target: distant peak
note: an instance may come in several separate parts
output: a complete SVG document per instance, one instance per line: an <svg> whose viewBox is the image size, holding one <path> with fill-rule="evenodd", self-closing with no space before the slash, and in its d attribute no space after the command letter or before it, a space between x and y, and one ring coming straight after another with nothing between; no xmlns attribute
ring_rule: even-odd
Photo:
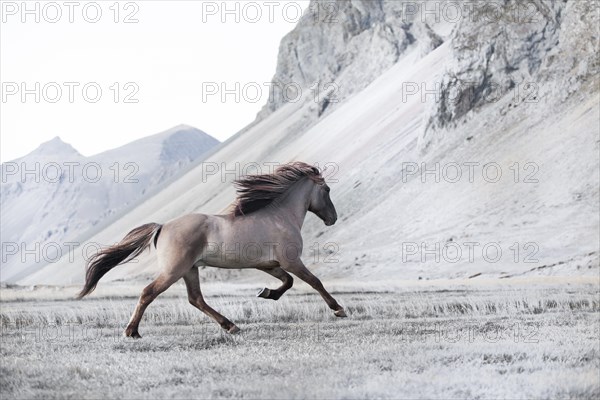
<svg viewBox="0 0 600 400"><path fill-rule="evenodd" d="M160 158L163 163L171 164L183 159L194 160L200 155L207 151L219 143L219 141L206 133L192 126L181 124L166 131L167 135L165 139L162 143L162 149Z"/></svg>
<svg viewBox="0 0 600 400"><path fill-rule="evenodd" d="M200 130L192 126L185 124L180 124L178 125L173 127L161 133L162 134L172 134L184 131L187 131L197 133L205 133Z"/></svg>
<svg viewBox="0 0 600 400"><path fill-rule="evenodd" d="M186 124L180 124L172 128L174 130L196 130L198 129L194 127Z"/></svg>
<svg viewBox="0 0 600 400"><path fill-rule="evenodd" d="M41 156L71 155L80 155L80 153L71 145L65 142L58 136L57 136L52 139L48 141L42 143L37 149L33 151L30 155Z"/></svg>
<svg viewBox="0 0 600 400"><path fill-rule="evenodd" d="M185 138L207 138L210 140L218 141L210 135L203 131L195 127L185 124L180 124L173 127L155 135L155 136L165 138L167 141L174 137Z"/></svg>

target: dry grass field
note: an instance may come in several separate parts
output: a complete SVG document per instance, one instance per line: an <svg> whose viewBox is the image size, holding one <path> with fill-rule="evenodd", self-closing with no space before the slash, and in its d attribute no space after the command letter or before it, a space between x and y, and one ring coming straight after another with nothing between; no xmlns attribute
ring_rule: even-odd
<svg viewBox="0 0 600 400"><path fill-rule="evenodd" d="M101 398L347 398L598 398L600 394L600 300L597 284L533 289L511 288L415 289L393 292L338 292L333 294L345 305L349 318L336 319L317 295L291 290L278 302L255 298L249 290L207 295L207 301L243 329L237 336L221 332L217 325L188 304L180 286L164 294L150 306L140 326L141 340L122 337L122 331L136 302L136 296L96 296L81 301L30 294L23 290L3 289L0 314L2 363L0 371L0 395L1 399L58 398L96 399Z"/></svg>

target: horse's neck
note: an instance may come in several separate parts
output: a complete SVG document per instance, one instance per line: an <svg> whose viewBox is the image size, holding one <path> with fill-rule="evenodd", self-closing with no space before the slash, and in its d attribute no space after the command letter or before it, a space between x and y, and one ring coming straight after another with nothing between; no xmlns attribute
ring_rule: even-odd
<svg viewBox="0 0 600 400"><path fill-rule="evenodd" d="M305 218L308 211L310 197L312 186L312 182L308 179L296 183L282 198L275 202L276 212L281 215L287 220L301 229Z"/></svg>

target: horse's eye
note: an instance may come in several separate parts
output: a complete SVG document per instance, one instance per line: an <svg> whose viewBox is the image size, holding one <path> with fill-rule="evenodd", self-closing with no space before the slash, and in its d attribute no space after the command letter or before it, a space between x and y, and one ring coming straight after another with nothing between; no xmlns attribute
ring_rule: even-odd
<svg viewBox="0 0 600 400"><path fill-rule="evenodd" d="M330 187L326 186L325 187L325 191L329 193L330 191Z"/></svg>

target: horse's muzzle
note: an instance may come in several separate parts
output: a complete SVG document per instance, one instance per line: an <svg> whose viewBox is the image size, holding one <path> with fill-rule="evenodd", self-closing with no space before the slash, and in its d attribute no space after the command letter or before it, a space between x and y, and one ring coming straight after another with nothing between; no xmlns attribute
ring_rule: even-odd
<svg viewBox="0 0 600 400"><path fill-rule="evenodd" d="M326 226L331 226L335 224L337 220L338 219L327 219L329 220L325 220L324 222Z"/></svg>

